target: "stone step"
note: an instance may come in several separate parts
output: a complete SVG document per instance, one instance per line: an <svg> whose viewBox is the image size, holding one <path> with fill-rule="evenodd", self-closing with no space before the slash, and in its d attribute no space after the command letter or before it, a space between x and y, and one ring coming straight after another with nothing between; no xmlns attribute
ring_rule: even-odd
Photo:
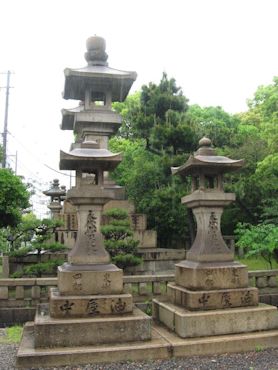
<svg viewBox="0 0 278 370"><path fill-rule="evenodd" d="M160 299L153 299L153 315L155 320L164 324L169 329L173 331L183 338L189 338L233 334L254 332L256 331L278 329L278 314L277 307L264 304L260 304L256 307L234 308L203 311L190 311L166 301L165 302Z"/></svg>
<svg viewBox="0 0 278 370"><path fill-rule="evenodd" d="M118 343L149 340L151 337L151 318L140 310L135 307L132 313L113 315L101 315L91 318L51 318L48 314L42 315L37 311L34 323L35 348L58 347L62 346L64 347L81 346L110 343Z"/></svg>
<svg viewBox="0 0 278 370"><path fill-rule="evenodd" d="M27 323L24 328L22 340L17 355L17 367L23 369L30 369L30 364L34 367L38 368L43 367L53 367L69 365L71 366L85 364L127 361L150 361L156 359L165 359L173 357L182 357L198 355L212 355L224 353L231 353L249 351L253 351L258 348L263 349L274 347L278 347L278 330L265 331L242 334L227 335L189 339L184 339L179 337L160 325L154 324L152 331L152 337L151 341L139 342L121 343L105 345L100 345L81 347L75 347L48 349L34 349L34 327L32 323Z"/></svg>

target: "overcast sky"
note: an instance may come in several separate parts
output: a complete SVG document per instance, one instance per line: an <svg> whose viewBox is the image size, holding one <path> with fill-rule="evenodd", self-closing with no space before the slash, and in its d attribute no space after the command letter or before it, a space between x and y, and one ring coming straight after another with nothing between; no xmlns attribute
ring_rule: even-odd
<svg viewBox="0 0 278 370"><path fill-rule="evenodd" d="M32 180L38 189L45 189L53 178L58 177L61 183L69 187L69 176L59 175L44 165L59 169L59 149L68 150L72 139L72 133L60 130L61 108L76 107L76 102L62 100L64 81L63 71L66 67L75 68L85 66L84 54L86 38L95 34L102 36L106 39L109 66L115 68L135 71L139 74L131 92L152 81L158 83L164 70L174 78L192 104L221 106L227 111L233 113L246 110L246 99L251 97L259 85L271 83L274 76L278 74L277 22L278 0L107 0L2 0L0 20L0 72L13 71L11 82L8 130L8 148L9 162L14 169L14 153L18 152L18 173ZM0 124L3 131L5 89L0 89ZM5 85L5 74L0 74L0 87Z"/></svg>

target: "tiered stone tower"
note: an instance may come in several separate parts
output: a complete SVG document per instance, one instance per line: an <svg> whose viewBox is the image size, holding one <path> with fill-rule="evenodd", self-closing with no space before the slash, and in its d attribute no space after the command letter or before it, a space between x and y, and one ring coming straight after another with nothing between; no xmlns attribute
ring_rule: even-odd
<svg viewBox="0 0 278 370"><path fill-rule="evenodd" d="M50 197L50 202L48 206L51 212L51 217L54 218L58 218L62 209L63 208L61 203L65 198L66 193L66 189L64 185L60 187L58 179L54 179L52 184L51 185L50 189L47 190L42 193Z"/></svg>
<svg viewBox="0 0 278 370"><path fill-rule="evenodd" d="M76 170L76 186L67 191L67 199L77 208L78 226L78 234L75 246L68 255L68 262L58 268L58 288L51 289L49 306L40 306L33 326L35 349L53 348L52 356L61 347L76 347L151 340L151 318L133 306L132 295L123 293L123 271L111 263L109 254L105 249L100 228L100 222L104 204L111 199L118 199L122 197L122 189L106 179L106 173L116 167L121 161L121 155L112 153L107 148L109 136L116 132L121 122L120 116L111 110L112 101L124 101L136 77L136 73L116 70L108 67L104 39L96 36L87 39L87 51L85 55L88 65L83 69L65 69L65 81L64 98L82 100L79 109L64 111L62 129L70 129L74 131L76 139L69 152L60 152L60 170Z"/></svg>
<svg viewBox="0 0 278 370"><path fill-rule="evenodd" d="M232 160L226 157L216 155L215 151L211 146L211 142L208 138L204 138L199 141L200 148L185 164L177 168L172 168L172 173L184 176L190 175L192 179L192 193L182 198L182 202L192 209L197 223L197 234L194 242L185 260L176 265L175 283L169 283L167 291L168 295L166 301L160 300L154 300L154 317L183 338L211 336L226 334L245 333L278 328L278 319L276 307L258 304L258 292L257 288L248 287L248 274L247 267L233 260L233 254L225 244L221 234L220 223L223 208L235 200L235 193L225 193L223 189L223 173L236 170L244 165L242 160Z"/></svg>

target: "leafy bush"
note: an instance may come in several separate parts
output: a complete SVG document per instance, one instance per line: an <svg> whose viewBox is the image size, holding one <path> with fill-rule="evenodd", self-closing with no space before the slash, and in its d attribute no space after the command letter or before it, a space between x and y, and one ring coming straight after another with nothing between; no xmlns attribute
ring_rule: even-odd
<svg viewBox="0 0 278 370"><path fill-rule="evenodd" d="M108 217L109 224L105 225L101 227L101 231L105 238L104 244L107 250L110 254L112 260L118 267L123 269L130 266L134 266L140 264L142 261L142 259L136 255L139 242L133 239L133 232L131 229L130 222L128 218L128 214L125 210L114 208L105 212L104 216Z"/></svg>
<svg viewBox="0 0 278 370"><path fill-rule="evenodd" d="M112 208L108 210L103 214L106 216L113 218L117 220L127 220L128 216L128 212L126 210L118 208Z"/></svg>
<svg viewBox="0 0 278 370"><path fill-rule="evenodd" d="M9 254L11 257L19 257L26 256L31 250L32 252L32 247L22 247L16 250L11 251Z"/></svg>
<svg viewBox="0 0 278 370"><path fill-rule="evenodd" d="M42 250L46 250L50 252L60 252L68 249L65 245L58 242L51 242L53 243L49 243L41 244L40 247Z"/></svg>
<svg viewBox="0 0 278 370"><path fill-rule="evenodd" d="M119 254L112 257L112 261L120 268L124 269L124 268L133 266L138 265L142 262L142 259L139 257L132 254Z"/></svg>
<svg viewBox="0 0 278 370"><path fill-rule="evenodd" d="M246 248L246 257L258 256L262 256L269 264L269 265L272 270L272 261L273 257L278 263L278 227L273 224L260 224L256 225L246 224L238 224L235 233L238 239L236 245L242 248Z"/></svg>
<svg viewBox="0 0 278 370"><path fill-rule="evenodd" d="M12 274L12 278L20 278L24 276L27 277L40 277L44 274L55 274L59 265L63 264L64 260L60 259L56 259L47 262L39 263L25 267L22 272L16 272Z"/></svg>

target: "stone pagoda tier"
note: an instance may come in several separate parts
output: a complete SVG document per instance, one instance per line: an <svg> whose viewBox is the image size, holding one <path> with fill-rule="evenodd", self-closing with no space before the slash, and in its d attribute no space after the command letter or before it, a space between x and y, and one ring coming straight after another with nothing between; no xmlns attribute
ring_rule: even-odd
<svg viewBox="0 0 278 370"><path fill-rule="evenodd" d="M64 185L60 187L58 179L54 179L49 190L44 191L43 194L50 197L50 202L48 206L51 212L51 217L54 218L59 218L60 213L62 209L63 208L61 203L65 198L66 193L66 189Z"/></svg>
<svg viewBox="0 0 278 370"><path fill-rule="evenodd" d="M70 152L60 152L60 170L76 170L76 185L67 192L66 200L76 207L78 223L78 235L74 248L68 253L68 262L58 268L58 287L51 289L49 305L40 306L35 317L34 328L34 348L39 349L78 346L99 345L151 340L151 318L133 306L132 295L123 293L123 271L111 263L110 254L106 251L100 228L103 206L110 200L121 198L123 193L120 187L105 180L109 171L114 170L121 161L121 154L108 151L108 138L117 131L121 122L120 116L112 111L112 101L124 101L132 84L136 77L136 73L116 70L108 67L104 39L96 36L87 39L87 51L85 55L88 64L84 69L65 69L65 81L64 98L82 100L78 109L63 112L62 129L74 130L76 141L71 145Z"/></svg>
<svg viewBox="0 0 278 370"><path fill-rule="evenodd" d="M220 222L223 208L235 200L235 193L225 193L223 187L223 175L227 172L236 170L243 166L243 160L234 160L221 156L217 156L208 138L204 138L199 141L200 148L188 160L185 164L177 168L172 168L172 173L184 176L190 175L192 180L192 192L181 200L187 207L192 209L197 225L197 232L195 240L187 255L187 259L177 264L175 272L175 283L168 283L166 300L154 300L154 316L156 320L164 324L183 338L211 336L273 329L278 327L278 319L276 307L258 304L258 288L248 287L248 271L246 266L234 261L233 254L226 245L221 234Z"/></svg>

